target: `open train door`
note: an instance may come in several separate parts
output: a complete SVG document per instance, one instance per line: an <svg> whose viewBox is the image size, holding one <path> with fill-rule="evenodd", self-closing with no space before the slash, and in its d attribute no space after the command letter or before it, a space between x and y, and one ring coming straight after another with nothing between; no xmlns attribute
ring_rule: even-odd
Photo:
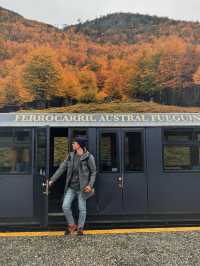
<svg viewBox="0 0 200 266"><path fill-rule="evenodd" d="M36 133L35 142L36 151L35 154L35 181L36 185L35 187L36 191L35 191L36 198L35 202L36 206L37 217L38 216L40 220L40 224L45 226L48 225L48 198L49 190L48 186L49 174L49 163L50 135L50 128L48 127L39 127L41 128L36 128L35 135Z"/></svg>

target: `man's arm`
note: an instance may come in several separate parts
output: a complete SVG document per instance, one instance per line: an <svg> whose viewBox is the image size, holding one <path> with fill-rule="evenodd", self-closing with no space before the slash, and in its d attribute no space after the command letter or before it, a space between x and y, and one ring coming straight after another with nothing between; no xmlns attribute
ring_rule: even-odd
<svg viewBox="0 0 200 266"><path fill-rule="evenodd" d="M61 163L59 167L50 179L50 181L54 182L64 173L67 168L69 160L69 153L67 157L62 163Z"/></svg>
<svg viewBox="0 0 200 266"><path fill-rule="evenodd" d="M90 169L91 172L89 184L87 184L91 187L93 187L96 177L96 172L97 174L96 169L96 165L94 156L91 154L90 155L88 161L88 165Z"/></svg>

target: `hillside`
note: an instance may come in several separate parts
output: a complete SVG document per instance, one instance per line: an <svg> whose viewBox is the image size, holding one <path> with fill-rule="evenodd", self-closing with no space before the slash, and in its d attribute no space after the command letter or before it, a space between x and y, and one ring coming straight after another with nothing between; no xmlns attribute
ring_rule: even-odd
<svg viewBox="0 0 200 266"><path fill-rule="evenodd" d="M73 31L76 33L81 33L95 42L120 44L123 43L134 44L138 42L148 42L156 38L163 37L167 37L171 35L180 37L187 41L192 41L195 45L200 43L200 22L189 22L170 19L165 17L161 17L138 14L126 13L117 13L111 14L89 21L70 26L65 27L64 30L59 29L49 24L39 22L27 19L16 13L0 7L0 36L5 39L20 42L35 40L42 42L44 41L50 41L57 33L57 38L63 38L63 33L70 33ZM45 33L49 35L47 39L41 36Z"/></svg>
<svg viewBox="0 0 200 266"><path fill-rule="evenodd" d="M27 19L14 12L0 8L0 106L1 110L14 108L18 110L22 108L59 107L67 106L75 108L80 104L85 104L97 106L118 100L125 104L129 101L141 100L152 101L165 105L200 106L200 23L170 20L172 19L137 14L123 13L112 14L90 21L67 27L63 30L47 24Z"/></svg>
<svg viewBox="0 0 200 266"><path fill-rule="evenodd" d="M89 21L65 28L65 32L73 28L75 32L80 33L80 32L89 37L96 42L105 43L109 42L115 44L126 43L133 44L139 42L148 42L154 39L152 38L166 37L170 35L175 35L182 38L187 41L192 41L195 45L200 43L200 22L188 22L169 19L165 17L161 17L145 15L128 13L114 13Z"/></svg>
<svg viewBox="0 0 200 266"><path fill-rule="evenodd" d="M9 22L18 20L19 19L23 19L23 17L17 13L6 9L1 7L0 8L0 21L2 22L9 21Z"/></svg>
<svg viewBox="0 0 200 266"><path fill-rule="evenodd" d="M14 41L20 43L34 41L40 42L38 43L50 42L53 37L55 38L55 36L61 38L62 36L62 31L61 31L57 28L51 25L31 20L29 20L18 14L9 10L0 7L0 38L7 40Z"/></svg>

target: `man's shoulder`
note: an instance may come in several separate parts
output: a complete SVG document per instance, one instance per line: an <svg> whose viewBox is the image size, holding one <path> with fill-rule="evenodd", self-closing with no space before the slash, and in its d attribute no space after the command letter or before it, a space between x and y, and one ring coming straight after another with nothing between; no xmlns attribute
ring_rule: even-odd
<svg viewBox="0 0 200 266"><path fill-rule="evenodd" d="M71 156L74 156L74 153L75 152L71 151L70 152L66 154L65 160L69 160L73 157Z"/></svg>
<svg viewBox="0 0 200 266"><path fill-rule="evenodd" d="M88 152L88 159L95 159L94 155L92 153Z"/></svg>

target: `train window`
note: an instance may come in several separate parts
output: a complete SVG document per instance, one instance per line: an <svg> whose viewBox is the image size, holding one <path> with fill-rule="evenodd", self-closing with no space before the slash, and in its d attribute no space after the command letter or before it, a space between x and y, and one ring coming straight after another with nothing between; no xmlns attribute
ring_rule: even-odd
<svg viewBox="0 0 200 266"><path fill-rule="evenodd" d="M77 136L82 136L87 137L87 129L72 129L72 138L73 138Z"/></svg>
<svg viewBox="0 0 200 266"><path fill-rule="evenodd" d="M198 149L200 138L200 134L196 128L174 128L172 129L164 129L163 140L163 164L164 170L199 170L200 168L199 151L199 147Z"/></svg>
<svg viewBox="0 0 200 266"><path fill-rule="evenodd" d="M0 174L13 174L30 173L31 171L31 129L10 129L3 131L0 132ZM26 136L27 133L29 137L25 142L19 143L15 141L17 137L17 135L21 132L23 137L24 131ZM6 138L5 133L6 131L8 135Z"/></svg>
<svg viewBox="0 0 200 266"><path fill-rule="evenodd" d="M126 133L125 134L125 140L124 138L125 144L125 171L143 171L144 160L143 159L143 152L142 137L142 133L140 132L128 132Z"/></svg>
<svg viewBox="0 0 200 266"><path fill-rule="evenodd" d="M167 141L176 141L174 142L190 141L192 140L192 136L193 134L192 130L188 129L190 130L182 129L172 129L170 130L165 130L164 133L164 140Z"/></svg>
<svg viewBox="0 0 200 266"><path fill-rule="evenodd" d="M65 159L66 155L67 153L68 155L68 138L66 137L54 137L54 153L53 158L54 158L53 162L53 166L55 167L59 166L61 162Z"/></svg>
<svg viewBox="0 0 200 266"><path fill-rule="evenodd" d="M17 143L30 143L31 139L30 135L31 133L32 132L28 129L16 129L15 131L14 138L14 142Z"/></svg>
<svg viewBox="0 0 200 266"><path fill-rule="evenodd" d="M27 173L31 172L31 129L14 129L10 128L8 129L4 129L0 131L0 174L8 174ZM20 143L20 137L19 137L18 137L20 133L22 133L22 139L24 135L28 135L28 138L24 141L28 143ZM19 144L15 139L19 138Z"/></svg>
<svg viewBox="0 0 200 266"><path fill-rule="evenodd" d="M25 148L13 147L11 148L0 148L0 173L8 173L12 174L13 173L17 173L30 172L30 153L28 148Z"/></svg>
<svg viewBox="0 0 200 266"><path fill-rule="evenodd" d="M117 147L117 134L113 132L104 132L106 133L102 133L100 139L100 171L103 172L117 172L119 171L118 166L119 168L119 161Z"/></svg>
<svg viewBox="0 0 200 266"><path fill-rule="evenodd" d="M164 145L164 168L165 170L172 169L191 169L191 148L190 146L178 145Z"/></svg>
<svg viewBox="0 0 200 266"><path fill-rule="evenodd" d="M9 129L1 129L0 132L0 145L3 144L8 143L12 143L13 139L13 129L11 128L7 128Z"/></svg>
<svg viewBox="0 0 200 266"><path fill-rule="evenodd" d="M200 141L200 132L195 132L195 139L198 141Z"/></svg>

